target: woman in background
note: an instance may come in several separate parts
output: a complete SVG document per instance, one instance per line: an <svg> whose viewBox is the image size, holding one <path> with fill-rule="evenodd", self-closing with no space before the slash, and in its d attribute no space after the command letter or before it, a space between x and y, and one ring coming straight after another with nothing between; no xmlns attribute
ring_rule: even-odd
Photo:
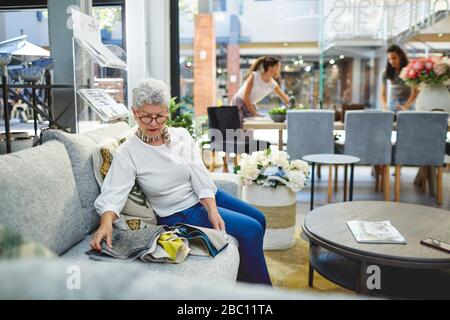
<svg viewBox="0 0 450 320"><path fill-rule="evenodd" d="M257 103L274 91L283 101L288 107L289 103L289 96L285 94L275 80L280 77L281 67L281 61L272 57L260 57L250 68L249 72L243 85L232 99L231 104L238 107L239 111L241 127L243 126L244 118L250 117L261 116L258 112Z"/></svg>
<svg viewBox="0 0 450 320"><path fill-rule="evenodd" d="M413 104L418 94L418 89L412 89L408 86L405 83L400 77L401 70L408 65L408 59L404 51L398 45L392 45L387 49L388 61L386 69L381 76L383 78L381 95L382 107L385 112L389 110L395 112L399 111L412 110L413 108ZM389 102L387 96L387 84L389 80L390 86L390 97Z"/></svg>

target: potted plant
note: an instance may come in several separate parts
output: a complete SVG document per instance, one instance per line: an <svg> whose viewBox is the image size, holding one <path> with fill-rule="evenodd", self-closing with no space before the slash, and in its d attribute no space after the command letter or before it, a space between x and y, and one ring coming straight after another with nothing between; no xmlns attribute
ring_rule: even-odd
<svg viewBox="0 0 450 320"><path fill-rule="evenodd" d="M187 112L179 113L178 111L181 107L182 106L182 102L177 103L176 101L176 97L172 98L171 97L169 108L170 118L167 122L167 125L171 127L182 127L187 129L192 136L194 135L194 126L193 117L192 113Z"/></svg>
<svg viewBox="0 0 450 320"><path fill-rule="evenodd" d="M235 172L239 177L243 185L243 200L257 207L265 214L267 225L264 241L264 250L280 250L292 247L295 243L296 192L300 191L304 186L309 171L309 167L307 163L301 160L296 160L290 161L287 153L282 151L267 149L264 151L255 152L251 155L243 154L239 165L235 167Z"/></svg>
<svg viewBox="0 0 450 320"><path fill-rule="evenodd" d="M284 107L277 107L279 108L274 108L269 111L269 115L271 119L275 122L284 122L286 119L287 109Z"/></svg>
<svg viewBox="0 0 450 320"><path fill-rule="evenodd" d="M450 58L433 56L433 57L414 59L401 71L400 78L404 80L407 85L419 88L420 92L417 98L415 105L417 111L424 111L441 110L446 112L450 112L450 92L446 86L450 84Z"/></svg>

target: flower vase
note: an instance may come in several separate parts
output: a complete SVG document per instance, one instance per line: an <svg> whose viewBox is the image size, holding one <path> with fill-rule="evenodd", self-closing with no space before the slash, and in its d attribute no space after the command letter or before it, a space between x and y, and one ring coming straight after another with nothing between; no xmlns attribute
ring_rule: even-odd
<svg viewBox="0 0 450 320"><path fill-rule="evenodd" d="M263 250L282 250L290 248L295 245L296 207L296 194L291 190L285 186L269 187L264 187L255 183L251 185L243 186L242 195L243 200L256 207L264 213L266 221L266 231L263 246Z"/></svg>
<svg viewBox="0 0 450 320"><path fill-rule="evenodd" d="M446 112L450 113L450 93L448 89L445 85L441 84L439 85L428 85L421 89L416 101L415 106L415 111L430 111L437 110Z"/></svg>

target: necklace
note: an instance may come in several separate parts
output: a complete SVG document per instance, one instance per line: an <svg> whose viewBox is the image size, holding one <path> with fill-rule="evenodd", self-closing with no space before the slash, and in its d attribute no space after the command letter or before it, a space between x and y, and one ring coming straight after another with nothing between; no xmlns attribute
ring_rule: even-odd
<svg viewBox="0 0 450 320"><path fill-rule="evenodd" d="M147 136L142 132L140 128L136 131L136 136L144 142L147 143L152 143L158 141L161 137L161 133L157 136L152 138Z"/></svg>

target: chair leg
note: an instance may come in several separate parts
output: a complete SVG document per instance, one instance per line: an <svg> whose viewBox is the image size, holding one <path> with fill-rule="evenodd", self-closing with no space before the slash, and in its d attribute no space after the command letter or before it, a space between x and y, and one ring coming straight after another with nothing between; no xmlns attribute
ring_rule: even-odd
<svg viewBox="0 0 450 320"><path fill-rule="evenodd" d="M390 167L389 165L385 165L384 167L383 165L384 187L384 197L385 201L390 201Z"/></svg>
<svg viewBox="0 0 450 320"><path fill-rule="evenodd" d="M395 202L399 202L400 198L400 180L401 166L396 166L395 169L395 199L394 197Z"/></svg>
<svg viewBox="0 0 450 320"><path fill-rule="evenodd" d="M443 189L443 170L442 166L438 166L437 169L437 203L438 205L442 205Z"/></svg>
<svg viewBox="0 0 450 320"><path fill-rule="evenodd" d="M436 191L437 193L437 181L436 177L437 175L435 166L431 166L427 167L428 172L427 177L429 190L429 194L432 196L437 196Z"/></svg>
<svg viewBox="0 0 450 320"><path fill-rule="evenodd" d="M226 153L223 157L223 172L225 173L229 173L228 165L227 161L227 157Z"/></svg>
<svg viewBox="0 0 450 320"><path fill-rule="evenodd" d="M379 173L380 169L378 165L376 165L374 166L375 182L375 192L379 192L380 190L379 180L380 176Z"/></svg>
<svg viewBox="0 0 450 320"><path fill-rule="evenodd" d="M426 193L426 187L428 179L428 173L429 171L427 167L421 167L422 176L421 183L421 188L422 192Z"/></svg>
<svg viewBox="0 0 450 320"><path fill-rule="evenodd" d="M319 165L321 164L317 165L317 178L320 179L321 179L321 165Z"/></svg>
<svg viewBox="0 0 450 320"><path fill-rule="evenodd" d="M381 178L382 179L379 179L380 186L379 187L380 192L384 192L385 188L385 179L384 170L385 170L384 166L381 166L380 164L379 169L379 174Z"/></svg>
<svg viewBox="0 0 450 320"><path fill-rule="evenodd" d="M234 166L238 166L240 161L240 155L238 154L236 154L234 158Z"/></svg>
<svg viewBox="0 0 450 320"><path fill-rule="evenodd" d="M338 179L339 167L338 165L334 165L335 174L334 177L334 191L337 192L338 190Z"/></svg>
<svg viewBox="0 0 450 320"><path fill-rule="evenodd" d="M333 185L332 173L333 171L333 165L329 165L328 185L327 202L330 203L331 203L332 199Z"/></svg>
<svg viewBox="0 0 450 320"><path fill-rule="evenodd" d="M216 151L214 150L212 150L210 154L210 164L209 168L210 172L213 172L215 168L215 163Z"/></svg>

